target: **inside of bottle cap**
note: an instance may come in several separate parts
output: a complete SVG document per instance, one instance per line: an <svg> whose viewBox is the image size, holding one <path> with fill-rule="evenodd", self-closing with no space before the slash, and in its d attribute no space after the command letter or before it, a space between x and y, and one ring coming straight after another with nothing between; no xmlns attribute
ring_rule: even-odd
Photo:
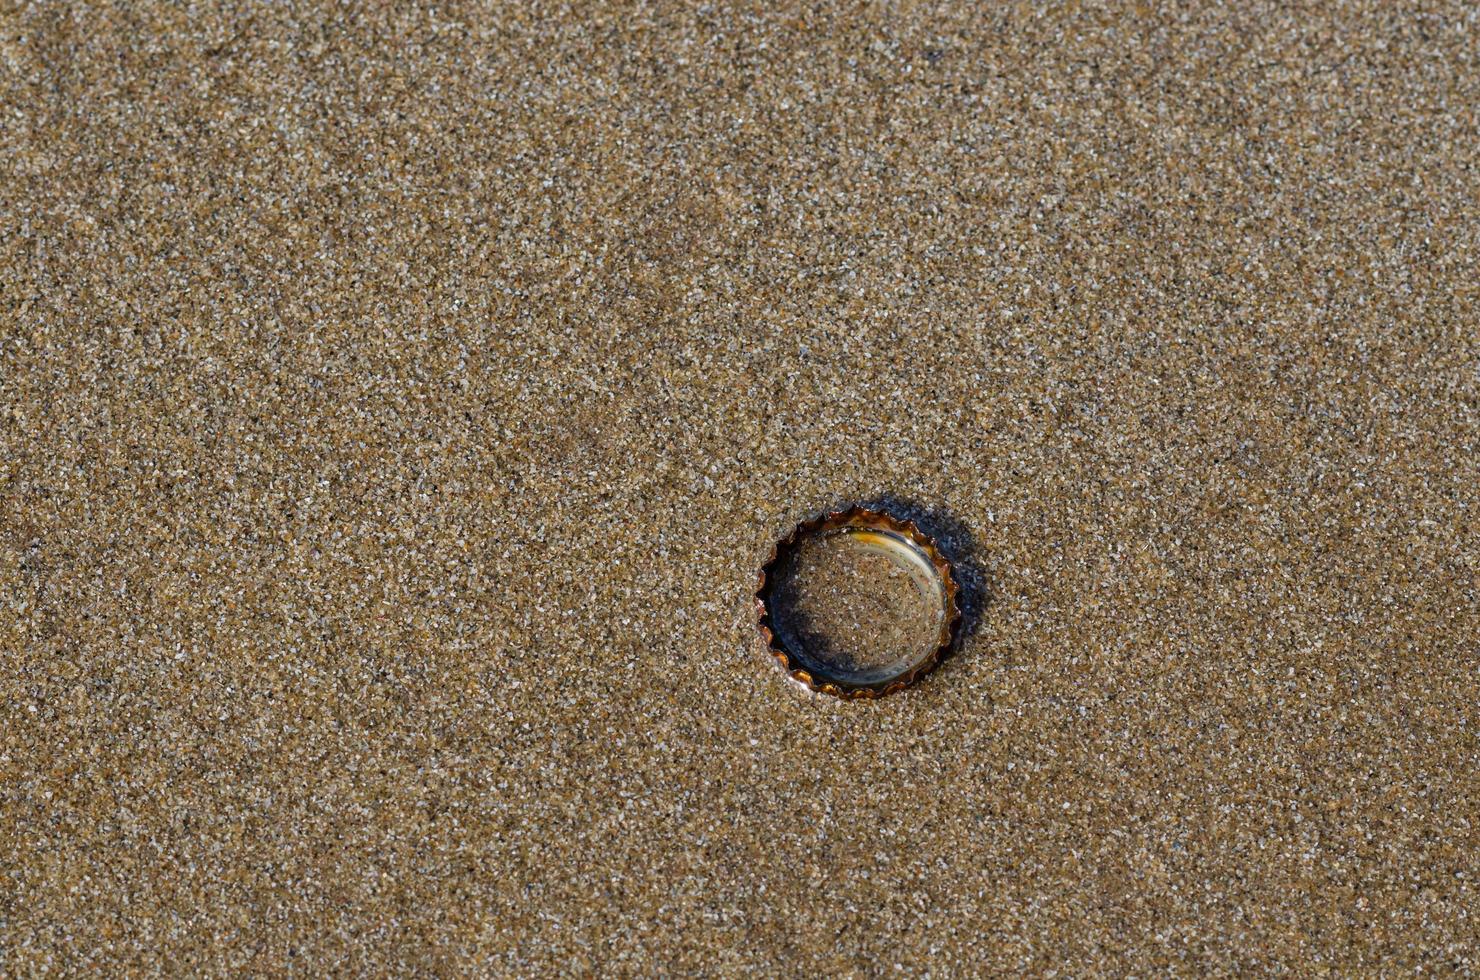
<svg viewBox="0 0 1480 980"><path fill-rule="evenodd" d="M777 637L800 667L817 678L857 686L876 684L901 675L928 658L938 648L949 602L943 581L927 554L904 536L883 529L843 527L814 533L797 541L777 562L770 600L771 621Z"/></svg>

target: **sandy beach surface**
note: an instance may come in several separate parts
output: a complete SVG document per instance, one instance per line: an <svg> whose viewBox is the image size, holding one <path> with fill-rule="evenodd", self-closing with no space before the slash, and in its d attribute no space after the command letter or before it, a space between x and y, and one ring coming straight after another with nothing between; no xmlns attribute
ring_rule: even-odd
<svg viewBox="0 0 1480 980"><path fill-rule="evenodd" d="M1474 4L1304 4L237 4L7 5L0 12L0 974L919 975L1480 971L1480 17ZM860 501L918 518L955 560L968 594L956 652L914 688L877 702L847 703L798 691L764 654L752 608L757 568L798 521Z"/></svg>

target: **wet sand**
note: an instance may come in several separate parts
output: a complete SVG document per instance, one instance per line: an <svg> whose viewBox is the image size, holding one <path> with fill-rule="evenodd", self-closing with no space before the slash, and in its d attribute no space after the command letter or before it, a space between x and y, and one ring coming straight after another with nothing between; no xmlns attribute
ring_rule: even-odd
<svg viewBox="0 0 1480 980"><path fill-rule="evenodd" d="M1480 600L1479 66L1473 5L1125 6L783 4L602 7L32 6L0 19L0 973L924 974L1476 971ZM775 541L813 513L884 496L918 516L957 559L970 588L959 650L913 689L874 703L799 693L765 654L752 616L756 573Z"/></svg>

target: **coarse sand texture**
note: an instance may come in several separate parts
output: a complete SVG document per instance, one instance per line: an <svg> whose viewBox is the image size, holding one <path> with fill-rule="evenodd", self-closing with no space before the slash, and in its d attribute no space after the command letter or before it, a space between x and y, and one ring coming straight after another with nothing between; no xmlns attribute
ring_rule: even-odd
<svg viewBox="0 0 1480 980"><path fill-rule="evenodd" d="M1157 3L156 3L0 6L0 975L969 976L1480 973L1480 7L1473 2ZM946 614L953 648L911 685L881 698L826 697L787 679L762 632L757 583L775 546L805 522L856 504L914 521L951 561L959 621L909 571L863 549L801 577L793 621L865 673L899 661Z"/></svg>

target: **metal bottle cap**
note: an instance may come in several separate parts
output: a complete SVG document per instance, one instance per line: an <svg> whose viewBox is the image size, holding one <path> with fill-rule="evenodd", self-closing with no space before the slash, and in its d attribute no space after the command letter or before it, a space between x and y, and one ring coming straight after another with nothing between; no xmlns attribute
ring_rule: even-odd
<svg viewBox="0 0 1480 980"><path fill-rule="evenodd" d="M776 544L757 578L756 604L759 627L771 654L792 679L813 690L848 699L878 698L901 690L932 669L949 650L960 615L957 599L959 590L949 562L915 523L860 506L803 522ZM893 645L885 641L883 655L862 662L846 644L834 644L794 594L801 564L816 564L819 555L824 561L835 555L879 571L896 589L907 582L908 603L920 613L917 635L908 641L906 623L892 632ZM865 618L893 631L891 609L863 595L848 614L833 618L847 627ZM824 582L835 594L850 584L836 573ZM846 598L828 593L823 600Z"/></svg>

